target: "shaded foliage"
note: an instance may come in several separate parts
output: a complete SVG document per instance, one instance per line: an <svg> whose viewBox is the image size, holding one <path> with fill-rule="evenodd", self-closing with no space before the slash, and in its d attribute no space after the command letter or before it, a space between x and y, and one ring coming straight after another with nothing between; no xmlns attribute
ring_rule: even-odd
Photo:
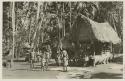
<svg viewBox="0 0 125 81"><path fill-rule="evenodd" d="M68 34L70 34L72 26L74 23L78 14L79 13L80 13L93 20L99 22L103 22L108 21L112 26L118 34L121 39L123 39L123 25L122 27L123 21L123 2L117 1L119 2L15 2L15 21L16 29L15 27L16 32L15 37L16 40L15 47L17 51L17 55L18 53L20 54L22 53L23 45L24 44L28 42L31 46L34 44L34 49L37 49L43 45L41 44L48 42L53 47L57 47L59 40L61 39ZM5 48L10 49L8 48L12 48L12 24L12 3L10 2L3 2L3 49ZM68 39L71 40L70 36L69 35ZM40 8L38 8L38 3L40 6ZM38 11L39 9L39 13ZM37 17L38 15L38 19ZM36 36L35 34L36 32Z"/></svg>

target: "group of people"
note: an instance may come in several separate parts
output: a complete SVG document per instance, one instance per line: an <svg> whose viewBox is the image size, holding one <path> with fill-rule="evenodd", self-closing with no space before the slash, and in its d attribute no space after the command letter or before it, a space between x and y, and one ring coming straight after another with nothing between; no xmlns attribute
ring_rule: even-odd
<svg viewBox="0 0 125 81"><path fill-rule="evenodd" d="M80 54L76 54L76 56L72 54L72 58L71 59L71 55L69 51L64 49L58 49L55 55L56 55L55 60L55 61L58 67L59 66L63 66L63 70L66 71L67 71L67 66L72 64L71 63L72 61L73 65L78 64L85 66L93 66L98 63L104 63L106 62L107 64L108 60L112 59L112 57L113 55L108 52L106 52L106 54L100 55L96 55L94 56L92 49L90 47L85 50L82 49ZM52 51L50 45L47 45L45 49L42 49L37 52L34 51L34 49L30 50L28 54L26 55L30 55L28 57L28 62L30 62L30 66L32 70L34 68L36 61L37 63L39 62L41 66L41 70L45 71L46 70L47 70L49 65L52 54Z"/></svg>
<svg viewBox="0 0 125 81"><path fill-rule="evenodd" d="M34 64L37 62L38 63L39 61L41 66L41 70L43 70L44 71L48 69L49 62L52 54L52 52L50 48L45 48L44 50L40 50L37 52L36 53L33 49L32 52L31 51L29 55L31 56L29 58L31 59L29 60L31 69L34 68Z"/></svg>
<svg viewBox="0 0 125 81"><path fill-rule="evenodd" d="M65 71L66 73L67 69L69 57L68 54L66 50L60 50L60 52L57 52L56 59L55 60L57 65L60 66L62 65L63 67L63 71Z"/></svg>
<svg viewBox="0 0 125 81"><path fill-rule="evenodd" d="M34 68L35 61L36 62L40 62L41 66L41 69L44 71L48 69L48 65L49 65L52 53L51 49L49 48L51 47L48 47L43 50L38 51L40 52L34 52L34 50L32 50L32 52L30 54L30 61L29 59L31 69ZM57 65L60 66L62 64L64 72L65 71L67 71L68 61L68 54L66 50L60 50L60 52L57 51L56 60L55 60Z"/></svg>

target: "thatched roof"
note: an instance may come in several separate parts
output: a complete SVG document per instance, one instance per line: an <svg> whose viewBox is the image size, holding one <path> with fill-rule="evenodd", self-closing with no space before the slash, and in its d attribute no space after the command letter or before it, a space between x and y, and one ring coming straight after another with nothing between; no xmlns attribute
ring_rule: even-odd
<svg viewBox="0 0 125 81"><path fill-rule="evenodd" d="M73 29L72 34L73 40L86 41L90 40L93 41L98 41L96 40L103 42L110 42L114 44L116 44L120 42L121 40L118 36L116 32L111 26L108 22L103 23L99 23L92 20L88 18L83 15L79 15L81 16L78 16L76 21L74 25L73 24Z"/></svg>

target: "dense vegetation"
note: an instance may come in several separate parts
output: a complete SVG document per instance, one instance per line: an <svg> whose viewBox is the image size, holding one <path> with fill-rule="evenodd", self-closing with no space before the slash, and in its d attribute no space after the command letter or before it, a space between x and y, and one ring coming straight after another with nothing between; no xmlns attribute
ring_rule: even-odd
<svg viewBox="0 0 125 81"><path fill-rule="evenodd" d="M35 49L40 49L41 46L45 43L50 43L52 47L56 47L57 44L60 40L61 39L70 33L76 17L77 17L77 14L80 13L93 20L99 22L103 22L108 21L112 26L118 34L121 39L123 39L123 14L123 2L15 2L15 4L14 4L11 2L3 2L3 47L3 52L5 52L10 49L12 49L13 46L16 48L14 49L15 53L15 57L17 57L23 54L24 43L25 44L27 43ZM15 39L15 43L13 44L13 39ZM12 19L16 20L14 21L16 22L12 22ZM70 35L68 38L70 39ZM14 11L14 12L11 11L15 10ZM121 45L122 47L122 42ZM14 34L13 32L14 30Z"/></svg>

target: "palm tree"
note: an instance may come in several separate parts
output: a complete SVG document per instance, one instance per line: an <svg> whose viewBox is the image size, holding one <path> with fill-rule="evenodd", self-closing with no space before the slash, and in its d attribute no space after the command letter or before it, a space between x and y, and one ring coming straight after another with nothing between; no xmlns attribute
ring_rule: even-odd
<svg viewBox="0 0 125 81"><path fill-rule="evenodd" d="M13 33L13 47L12 51L13 49L11 62L11 67L13 67L14 61L13 63L14 58L15 48L15 2L13 2L12 5L12 21Z"/></svg>

